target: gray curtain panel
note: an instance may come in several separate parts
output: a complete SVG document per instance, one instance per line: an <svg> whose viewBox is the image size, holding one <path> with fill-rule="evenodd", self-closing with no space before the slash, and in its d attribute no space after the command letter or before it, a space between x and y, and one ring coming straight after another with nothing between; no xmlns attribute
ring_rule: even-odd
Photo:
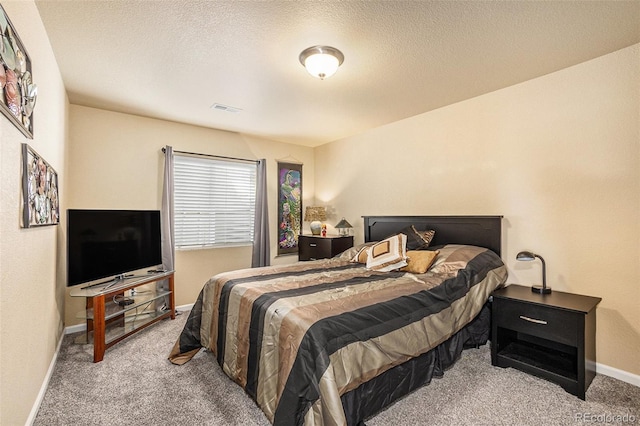
<svg viewBox="0 0 640 426"><path fill-rule="evenodd" d="M172 146L166 146L164 149L165 153L164 172L163 192L161 214L162 254L162 264L165 271L174 270L175 266L174 222L174 156ZM168 289L169 284L167 279L158 283L158 290ZM165 297L165 307L169 308L169 300Z"/></svg>
<svg viewBox="0 0 640 426"><path fill-rule="evenodd" d="M268 199L266 176L266 160L262 159L258 161L257 168L256 191L256 202L254 226L254 238L252 256L252 267L270 266L270 244L269 231L268 208L267 197Z"/></svg>

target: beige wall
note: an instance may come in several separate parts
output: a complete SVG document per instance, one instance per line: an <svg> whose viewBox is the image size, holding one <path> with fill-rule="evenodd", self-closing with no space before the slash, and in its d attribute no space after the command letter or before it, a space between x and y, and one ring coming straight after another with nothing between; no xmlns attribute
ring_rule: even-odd
<svg viewBox="0 0 640 426"><path fill-rule="evenodd" d="M272 264L296 262L297 256L276 257L277 187L276 160L291 161L295 159L303 163L304 205L308 203L314 192L313 148L304 147L258 139L236 133L221 131L79 106L70 105L70 115L68 177L70 183L67 198L69 208L122 209L161 209L162 179L164 155L160 148L170 144L175 150L253 159L267 158ZM193 303L206 280L217 273L251 266L251 246L234 248L180 251L176 252L176 302L178 306ZM83 299L69 297L67 290L65 322L67 326L80 323L75 314L83 308Z"/></svg>
<svg viewBox="0 0 640 426"><path fill-rule="evenodd" d="M0 117L0 206L0 424L23 424L30 415L65 325L78 324L75 313L82 308L82 301L65 296L65 208L114 208L153 209L161 207L162 145L173 145L173 149L268 160L271 231L276 227L276 159L298 160L304 163L304 204L326 204L330 210L329 224L344 216L355 226L357 242L362 240L362 214L504 214L504 253L512 282L527 284L540 280L538 264L514 262L515 254L523 248L541 253L547 261L549 283L555 289L604 297L598 309L598 362L640 375L640 317L637 313L640 285L640 44L544 77L399 122L314 149L252 138L244 135L68 105L57 65L35 5L30 1L2 3L29 52L40 93L35 112L35 139L27 140L6 118ZM61 225L27 230L19 228L20 200L20 144L26 141L58 171L63 212ZM250 247L177 252L176 300L178 305L193 303L205 279L216 273L250 265ZM296 257L273 258L273 263L291 263ZM273 257L276 252L275 235L271 235Z"/></svg>
<svg viewBox="0 0 640 426"><path fill-rule="evenodd" d="M554 289L602 297L597 313L597 359L600 363L640 375L640 261L640 44L618 52L524 83L366 132L316 149L316 198L347 218L355 226L357 243L362 241L362 215L408 214L425 215L504 215L503 256L510 270L510 282L528 285L540 281L540 262L515 262L516 253L526 248L540 254L546 259L548 284Z"/></svg>
<svg viewBox="0 0 640 426"><path fill-rule="evenodd" d="M65 146L67 126L67 100L58 68L37 10L33 2L3 2L3 7L14 25L31 59L34 83L38 85L39 95L34 113L34 140L27 139L4 116L0 117L0 192L0 425L18 425L26 422L36 401L63 332L64 284L59 268L61 261L57 251L62 249L64 225L27 229L20 229L21 143L27 143L43 157L58 173L62 208L67 198L65 180Z"/></svg>

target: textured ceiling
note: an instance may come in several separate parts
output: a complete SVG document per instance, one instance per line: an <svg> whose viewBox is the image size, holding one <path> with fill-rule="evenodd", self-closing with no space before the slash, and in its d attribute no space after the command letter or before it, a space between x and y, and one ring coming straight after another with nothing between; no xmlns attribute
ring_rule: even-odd
<svg viewBox="0 0 640 426"><path fill-rule="evenodd" d="M71 103L243 133L296 144L315 146L559 70L640 42L640 0L628 1L240 1L64 1L36 0ZM298 54L307 47L319 44L334 46L345 54L344 63L333 77L323 81L309 76L298 61ZM214 102L239 108L243 111L234 113L211 109Z"/></svg>

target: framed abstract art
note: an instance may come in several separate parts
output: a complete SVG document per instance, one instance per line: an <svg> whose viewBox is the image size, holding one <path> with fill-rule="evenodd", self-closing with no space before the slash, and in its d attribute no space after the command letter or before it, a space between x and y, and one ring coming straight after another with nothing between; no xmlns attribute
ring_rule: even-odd
<svg viewBox="0 0 640 426"><path fill-rule="evenodd" d="M278 171L278 255L298 253L298 237L302 228L302 164L278 162L277 173Z"/></svg>
<svg viewBox="0 0 640 426"><path fill-rule="evenodd" d="M36 102L38 87L32 82L32 65L28 54L14 27L0 4L0 111L28 138L33 139L33 112Z"/></svg>
<svg viewBox="0 0 640 426"><path fill-rule="evenodd" d="M38 226L55 225L59 224L60 216L59 207L58 176L54 169L39 155L27 144L23 142L22 147L22 216L22 228L28 228Z"/></svg>

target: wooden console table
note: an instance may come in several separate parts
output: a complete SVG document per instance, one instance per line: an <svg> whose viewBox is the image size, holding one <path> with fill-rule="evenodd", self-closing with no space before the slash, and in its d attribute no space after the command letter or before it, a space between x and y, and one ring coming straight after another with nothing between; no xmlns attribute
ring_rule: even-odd
<svg viewBox="0 0 640 426"><path fill-rule="evenodd" d="M120 341L148 326L166 318L175 319L174 276L174 270L160 273L152 273L148 275L126 278L111 284L105 283L71 290L70 297L86 297L86 310L78 313L78 317L86 320L87 329L85 335L77 339L77 343L92 343L94 347L94 362L102 361L106 350ZM168 279L168 289L159 291L150 286L143 289L138 287Z"/></svg>

